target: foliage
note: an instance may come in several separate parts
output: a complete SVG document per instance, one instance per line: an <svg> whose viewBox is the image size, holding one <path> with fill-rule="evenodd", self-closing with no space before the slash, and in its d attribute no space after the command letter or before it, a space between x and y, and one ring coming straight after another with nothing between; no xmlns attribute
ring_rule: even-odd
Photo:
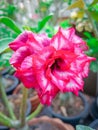
<svg viewBox="0 0 98 130"><path fill-rule="evenodd" d="M0 54L4 52L8 47L9 42L13 41L13 38L3 38L5 39L1 39L0 42Z"/></svg>
<svg viewBox="0 0 98 130"><path fill-rule="evenodd" d="M11 52L4 54L3 53L8 47L8 43L10 42L18 35L22 32L22 29L23 30L27 29L25 30L30 30L37 33L41 31L45 26L50 19L51 19L53 15L49 15L47 16L38 22L38 23L37 27L32 28L34 27L24 26L22 27L24 28L20 29L20 27L13 21L15 20L10 19L12 18L2 16L1 18L0 16L0 24L4 24L1 26L7 26L8 30L9 29L11 30L9 32L11 31L12 32L14 32L10 34L10 33L9 34L8 31L4 28L1 29L10 35L7 35L3 38L1 36L0 43L0 53L2 53L2 55L0 57L0 62L2 62L1 66L4 65L2 66L6 66L10 65L8 61L10 57L11 56L9 56ZM7 57L4 56L6 55ZM52 29L51 31L53 31ZM4 35L3 33L2 35ZM9 36L9 38L7 37Z"/></svg>
<svg viewBox="0 0 98 130"><path fill-rule="evenodd" d="M11 52L7 52L3 54L0 54L0 68L2 68L2 66L5 67L9 67L10 65L9 60L11 57L12 53Z"/></svg>
<svg viewBox="0 0 98 130"><path fill-rule="evenodd" d="M89 45L89 50L85 53L88 54L90 56L92 56L96 58L96 61L93 61L91 64L90 69L94 71L95 72L97 72L98 70L98 26L97 28L98 16L97 18L98 14L98 0L93 0L93 2L91 3L88 2L83 0L79 0L70 5L67 9L69 10L73 9L78 8L77 13L77 19L79 20L79 18L83 19L81 20L80 21L83 21L78 24L76 22L76 28L78 32L82 31L83 33L84 29L86 31L93 32L93 36L91 33L85 32L84 35L85 38L84 38L87 43L88 47ZM83 24L86 19L87 21L87 25L86 23L84 24ZM80 14L81 11L81 16Z"/></svg>
<svg viewBox="0 0 98 130"><path fill-rule="evenodd" d="M2 0L0 2L0 8L1 6L0 11L0 16L6 16L12 18L14 18L14 15L16 11L18 11L15 5L14 4L10 4Z"/></svg>
<svg viewBox="0 0 98 130"><path fill-rule="evenodd" d="M98 1L96 0L95 0L90 4L84 2L84 0L79 0L77 1L72 4L67 8L68 10L77 8L80 10L77 11L77 15L79 16L76 16L80 18L80 11L82 15L81 14L81 18L85 17L85 11L89 11L88 12L94 19L94 20L98 21L98 16L97 18L98 12L98 11L96 7L95 6L96 3L97 5Z"/></svg>
<svg viewBox="0 0 98 130"><path fill-rule="evenodd" d="M6 25L7 26L16 33L19 34L22 32L20 29L13 20L7 17L0 17L0 23L2 23Z"/></svg>
<svg viewBox="0 0 98 130"><path fill-rule="evenodd" d="M15 15L16 11L18 11L15 5L14 4L10 4L6 1L1 0L0 3L0 19L5 16L6 17L8 17L12 19L15 19ZM14 33L8 28L3 24L1 24L1 19L0 21L0 40L1 38L10 37L11 36L15 38L17 35L14 34L16 33Z"/></svg>
<svg viewBox="0 0 98 130"><path fill-rule="evenodd" d="M87 51L86 52L87 55L94 57L96 57L96 61L94 61L92 62L90 67L92 71L97 72L98 70L98 39L93 36L92 35L92 34L88 32L84 32L85 37L86 36L85 40L86 40L88 47L89 45L89 50Z"/></svg>
<svg viewBox="0 0 98 130"><path fill-rule="evenodd" d="M93 129L87 126L81 125L77 125L76 128L76 130L96 130L94 129Z"/></svg>
<svg viewBox="0 0 98 130"><path fill-rule="evenodd" d="M72 26L70 22L69 23L69 18L68 20L64 20L64 21L60 23L60 26L63 28L67 28Z"/></svg>
<svg viewBox="0 0 98 130"><path fill-rule="evenodd" d="M41 31L49 20L51 19L53 15L49 15L47 16L38 22L37 27L32 28L34 27L30 27L30 30L37 33Z"/></svg>
<svg viewBox="0 0 98 130"><path fill-rule="evenodd" d="M12 54L12 52L9 48L8 46L9 42L13 41L17 36L25 30L28 30L37 33L44 30L48 35L50 37L52 37L57 31L58 26L56 26L54 21L52 21L53 19L53 15L49 15L49 10L51 5L57 1L55 0L48 0L45 2L42 0L40 0L38 9L36 9L36 13L39 13L40 15L41 20L38 20L37 25L38 26L32 25L33 26L23 25L19 26L17 23L17 21L15 18L15 12L18 11L15 5L7 3L5 5L5 2L3 0L0 4L0 32L0 67L6 67L10 66L9 61L10 58ZM72 0L62 0L62 2L68 2L69 5L68 10L78 8L77 13L78 18L87 19L91 20L93 19L94 21L94 25L97 21L98 23L98 16L97 18L98 12L98 0L93 0L93 2L89 4L84 2L84 0L76 0L72 5ZM88 45L89 46L89 50L85 52L90 56L95 57L96 57L96 61L93 61L90 66L93 71L98 71L98 37L94 36L91 34L87 32L84 33L85 37L86 38L84 38ZM70 23L70 19L60 22L60 26L63 28L67 28L72 26ZM76 130L93 130L93 129L86 126L78 125L76 128ZM65 94L63 97L62 94L60 98L65 99ZM58 16L58 13L57 9L55 12L56 12ZM0 117L2 117L2 115L0 112ZM67 94L66 99L68 98L68 95ZM9 122L9 126L10 124L12 122ZM0 119L4 119L4 117ZM54 19L56 19L55 16ZM33 21L32 19L31 23ZM67 46L67 45L68 44L64 45ZM44 49L43 53L45 51ZM61 5L60 8L61 10ZM49 100L49 95L48 98ZM60 32L59 34L61 34ZM29 118L31 118L30 116ZM31 71L30 72L31 74ZM40 81L40 78L39 79ZM7 118L6 119L7 121Z"/></svg>

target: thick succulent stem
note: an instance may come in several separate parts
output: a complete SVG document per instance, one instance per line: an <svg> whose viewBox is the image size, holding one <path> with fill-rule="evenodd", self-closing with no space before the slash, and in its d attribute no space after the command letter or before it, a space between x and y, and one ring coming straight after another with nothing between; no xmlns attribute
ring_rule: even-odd
<svg viewBox="0 0 98 130"><path fill-rule="evenodd" d="M0 74L0 91L2 98L3 101L5 105L7 110L8 110L10 116L14 121L16 119L15 115L13 111L12 106L11 108L6 94L5 89L3 86L2 81L2 76Z"/></svg>
<svg viewBox="0 0 98 130"><path fill-rule="evenodd" d="M23 94L21 102L20 113L20 118L21 124L21 128L25 126L26 124L26 119L25 115L26 111L27 100L28 90L27 88L23 87Z"/></svg>
<svg viewBox="0 0 98 130"><path fill-rule="evenodd" d="M35 111L26 118L26 121L28 121L35 117L39 114L43 107L40 103L39 105Z"/></svg>

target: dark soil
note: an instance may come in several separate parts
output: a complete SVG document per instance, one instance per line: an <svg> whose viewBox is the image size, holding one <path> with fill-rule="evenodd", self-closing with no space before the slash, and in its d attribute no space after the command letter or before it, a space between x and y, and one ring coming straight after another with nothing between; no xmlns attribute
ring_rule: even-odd
<svg viewBox="0 0 98 130"><path fill-rule="evenodd" d="M36 95L38 93L33 89L29 89L28 92L28 98L30 98ZM20 89L18 92L18 94L22 94L22 88L24 87L22 83L20 85L19 83ZM16 89L17 89L17 88L16 87Z"/></svg>
<svg viewBox="0 0 98 130"><path fill-rule="evenodd" d="M41 122L37 124L30 127L30 130L60 130L58 127L53 125L49 123L45 123Z"/></svg>
<svg viewBox="0 0 98 130"><path fill-rule="evenodd" d="M72 96L70 101L70 99L65 101L66 100L61 100L58 95L54 100L52 104L52 106L55 112L64 116L70 117L73 116L78 115L82 110L83 112L84 107L83 103L80 97L73 95Z"/></svg>

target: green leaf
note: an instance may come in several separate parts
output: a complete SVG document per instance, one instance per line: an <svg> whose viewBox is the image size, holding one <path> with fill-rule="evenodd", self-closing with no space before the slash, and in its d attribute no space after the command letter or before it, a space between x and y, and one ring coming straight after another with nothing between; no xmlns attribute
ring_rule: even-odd
<svg viewBox="0 0 98 130"><path fill-rule="evenodd" d="M77 8L83 9L84 8L84 4L83 0L79 0L75 2L67 8L68 10L72 9Z"/></svg>
<svg viewBox="0 0 98 130"><path fill-rule="evenodd" d="M45 17L45 18L38 22L38 27L37 32L41 31L41 30L52 17L54 15L49 15Z"/></svg>
<svg viewBox="0 0 98 130"><path fill-rule="evenodd" d="M87 126L81 125L77 125L76 128L76 130L95 130Z"/></svg>
<svg viewBox="0 0 98 130"><path fill-rule="evenodd" d="M98 11L94 10L90 10L89 12L95 21L96 20L98 23Z"/></svg>
<svg viewBox="0 0 98 130"><path fill-rule="evenodd" d="M69 21L70 20L64 20L64 21L60 23L60 26L63 28L67 28L72 26Z"/></svg>
<svg viewBox="0 0 98 130"><path fill-rule="evenodd" d="M8 45L12 40L13 42L13 38L3 38L5 39L1 39L0 42L0 53L4 52L8 47L9 49Z"/></svg>
<svg viewBox="0 0 98 130"><path fill-rule="evenodd" d="M20 29L13 20L7 17L0 17L0 23L3 23L4 24L14 31L15 33L20 34L22 31Z"/></svg>
<svg viewBox="0 0 98 130"><path fill-rule="evenodd" d="M98 2L98 0L93 0L93 3L92 1L91 6L97 4Z"/></svg>
<svg viewBox="0 0 98 130"><path fill-rule="evenodd" d="M91 33L85 31L83 34L88 38L92 38L92 37Z"/></svg>
<svg viewBox="0 0 98 130"><path fill-rule="evenodd" d="M11 58L12 54L12 52L8 52L0 54L0 67L3 67L1 66L6 67L10 66L9 59Z"/></svg>
<svg viewBox="0 0 98 130"><path fill-rule="evenodd" d="M90 69L94 72L98 72L98 59L96 59L96 61L91 62L90 67Z"/></svg>

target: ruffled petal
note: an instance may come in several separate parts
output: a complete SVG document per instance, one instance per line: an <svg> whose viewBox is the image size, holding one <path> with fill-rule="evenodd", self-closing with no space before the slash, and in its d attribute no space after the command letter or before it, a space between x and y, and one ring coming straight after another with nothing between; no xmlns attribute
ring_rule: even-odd
<svg viewBox="0 0 98 130"><path fill-rule="evenodd" d="M64 71L58 71L60 70L56 71L56 69L51 76L52 77L52 81L50 82L52 82L59 88L61 92L74 92L75 94L76 90L78 91L83 89L83 87L84 83L82 78L80 74L79 76L78 73L71 72L70 70L68 71L62 72ZM72 84L73 81L74 84Z"/></svg>
<svg viewBox="0 0 98 130"><path fill-rule="evenodd" d="M28 34L25 30L25 32L21 33L14 41L9 44L9 47L13 50L15 51L21 47L26 45L26 43L28 39Z"/></svg>
<svg viewBox="0 0 98 130"><path fill-rule="evenodd" d="M52 46L57 50L64 49L69 50L69 48L72 52L74 48L73 49L73 44L70 42L68 41L71 39L68 39L62 34L61 29L62 28L60 28L56 35L55 34L51 40L51 46Z"/></svg>
<svg viewBox="0 0 98 130"><path fill-rule="evenodd" d="M33 68L34 64L33 61L33 57L32 59L33 55L29 55L31 56L27 56L23 61L21 64L21 69L28 69Z"/></svg>
<svg viewBox="0 0 98 130"><path fill-rule="evenodd" d="M50 38L46 37L48 36L44 34L33 34L35 33L28 31L26 31L24 32L17 37L14 41L9 44L9 47L13 50L15 51L19 48L23 46L29 46L29 48L32 54L33 53L38 53L36 52L42 49L42 48L49 45L50 43Z"/></svg>
<svg viewBox="0 0 98 130"><path fill-rule="evenodd" d="M39 97L42 104L50 105L53 99L59 91L59 89L54 85L50 83L48 83L47 88L39 94Z"/></svg>
<svg viewBox="0 0 98 130"><path fill-rule="evenodd" d="M73 28L69 28L65 30L66 29L60 28L60 30L64 36L65 36L67 40L72 41L73 38L75 34L75 29Z"/></svg>
<svg viewBox="0 0 98 130"><path fill-rule="evenodd" d="M20 68L22 62L29 54L30 56L29 48L25 46L24 46L20 48L12 55L12 56L10 60L10 63L16 68Z"/></svg>
<svg viewBox="0 0 98 130"><path fill-rule="evenodd" d="M83 90L84 83L82 79L80 77L77 83L77 80L74 78L70 78L70 79L69 83L68 81L64 90L64 92L72 92L76 95L78 95L78 92L81 90ZM79 81L81 81L81 84L79 84Z"/></svg>
<svg viewBox="0 0 98 130"><path fill-rule="evenodd" d="M35 55L33 55L33 58L34 66L36 70L36 71L42 68L43 66L44 70L49 62L48 60L49 60L55 51L55 49L54 48L50 46L51 47L46 47L41 51L39 51L39 54Z"/></svg>
<svg viewBox="0 0 98 130"><path fill-rule="evenodd" d="M19 69L21 70L18 69L15 74L16 77L19 78L26 88L38 88L39 87L35 76L32 69L27 69L23 70Z"/></svg>
<svg viewBox="0 0 98 130"><path fill-rule="evenodd" d="M74 62L72 62L70 69L71 70L74 72L77 71L77 73L81 74L83 76L81 77L85 77L84 78L88 76L89 68L90 62L97 59L94 59L96 58L86 56L85 54L81 54L81 56L80 54Z"/></svg>
<svg viewBox="0 0 98 130"><path fill-rule="evenodd" d="M40 44L41 44L45 47L50 45L50 37L49 39L45 33L41 34L34 34L38 42L40 42Z"/></svg>

